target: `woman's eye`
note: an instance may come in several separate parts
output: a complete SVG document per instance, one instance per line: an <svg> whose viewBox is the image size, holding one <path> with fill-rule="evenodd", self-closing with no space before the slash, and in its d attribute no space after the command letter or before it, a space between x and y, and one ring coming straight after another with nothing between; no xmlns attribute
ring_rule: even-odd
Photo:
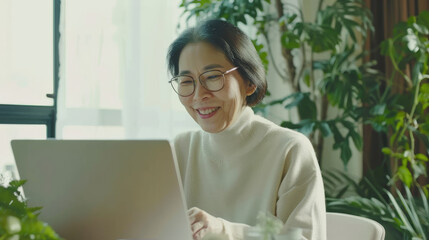
<svg viewBox="0 0 429 240"><path fill-rule="evenodd" d="M214 75L211 75L206 77L206 80L210 80L208 81L212 80L216 80L220 79L222 75L218 74Z"/></svg>
<svg viewBox="0 0 429 240"><path fill-rule="evenodd" d="M182 85L192 85L193 83L193 81L189 79L181 81L179 81L179 84Z"/></svg>

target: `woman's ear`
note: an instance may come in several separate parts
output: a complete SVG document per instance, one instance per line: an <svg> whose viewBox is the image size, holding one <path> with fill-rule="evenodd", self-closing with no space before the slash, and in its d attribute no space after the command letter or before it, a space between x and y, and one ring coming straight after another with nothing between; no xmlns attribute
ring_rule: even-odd
<svg viewBox="0 0 429 240"><path fill-rule="evenodd" d="M255 92L257 88L256 85L255 85L252 83L248 83L246 90L246 96L250 96L251 95Z"/></svg>

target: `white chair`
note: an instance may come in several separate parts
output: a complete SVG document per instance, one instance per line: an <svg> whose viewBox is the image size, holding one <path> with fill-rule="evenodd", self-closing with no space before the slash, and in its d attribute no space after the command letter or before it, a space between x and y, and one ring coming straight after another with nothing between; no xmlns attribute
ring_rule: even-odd
<svg viewBox="0 0 429 240"><path fill-rule="evenodd" d="M327 240L384 240L385 236L385 230L383 226L377 222L373 220L366 218L348 214L339 213L327 212L326 216L327 218Z"/></svg>

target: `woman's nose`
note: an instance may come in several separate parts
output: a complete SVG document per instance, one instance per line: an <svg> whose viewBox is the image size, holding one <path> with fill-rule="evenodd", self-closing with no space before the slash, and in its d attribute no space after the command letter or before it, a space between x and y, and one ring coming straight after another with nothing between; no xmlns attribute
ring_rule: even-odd
<svg viewBox="0 0 429 240"><path fill-rule="evenodd" d="M204 87L199 81L196 81L194 95L194 99L196 100L200 100L206 98L210 95L211 92Z"/></svg>

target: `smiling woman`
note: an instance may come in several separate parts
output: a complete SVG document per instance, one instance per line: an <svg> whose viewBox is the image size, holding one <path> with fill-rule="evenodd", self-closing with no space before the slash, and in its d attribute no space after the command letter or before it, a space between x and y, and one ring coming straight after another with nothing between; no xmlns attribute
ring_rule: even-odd
<svg viewBox="0 0 429 240"><path fill-rule="evenodd" d="M259 212L267 212L279 218L284 224L281 233L285 235L299 229L300 239L326 239L325 206L324 192L320 170L310 141L302 134L279 126L254 114L250 107L256 104L264 97L266 90L266 82L263 66L252 43L241 30L227 22L220 20L208 20L183 32L171 45L167 57L170 72L173 76L170 82L179 96L180 101L190 115L202 130L182 133L175 138L174 144L186 197L188 212L194 239L198 240L209 234L224 234L230 239L244 239L247 231L255 224ZM213 79L214 83L207 83Z"/></svg>
<svg viewBox="0 0 429 240"><path fill-rule="evenodd" d="M194 120L200 125L203 130L213 133L220 132L229 126L240 114L246 103L245 97L250 96L255 90L254 84L246 84L237 71L230 71L230 69L238 69L230 63L224 54L209 43L201 42L186 45L182 51L179 60L179 70L182 74L189 71L189 75L200 76L197 85L194 80L194 90L191 96L180 96L180 100ZM213 75L213 73L220 75L217 77L219 84L215 89L208 88L206 75ZM228 76L223 74L229 71Z"/></svg>

